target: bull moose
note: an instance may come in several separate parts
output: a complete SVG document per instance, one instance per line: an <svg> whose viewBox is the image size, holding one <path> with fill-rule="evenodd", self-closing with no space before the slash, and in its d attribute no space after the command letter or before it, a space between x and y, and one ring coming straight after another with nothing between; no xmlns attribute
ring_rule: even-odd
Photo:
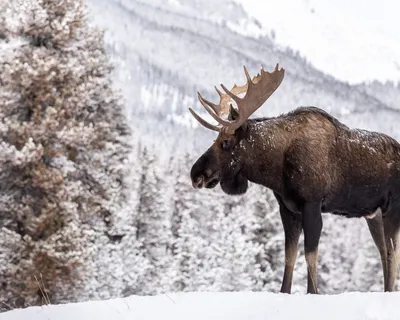
<svg viewBox="0 0 400 320"><path fill-rule="evenodd" d="M219 124L210 124L189 108L196 120L206 128L220 133L212 145L194 164L190 173L194 188L213 188L219 183L224 192L231 195L243 194L247 191L249 181L266 187L272 190L278 202L285 236L285 264L281 292L291 293L292 277L298 249L299 235L304 231L305 258L308 270L307 293L318 293L317 278L318 247L323 223L321 213L327 212L353 218L364 217L380 254L384 278L384 291L394 291L398 262L398 235L400 224L400 144L386 134L350 128L328 113L316 107L300 107L288 113L276 117L248 119L269 98L282 82L285 71L277 64L273 72L266 72L263 66L260 73L252 79L244 66L247 83L242 86L235 85L230 91L221 83L224 94L216 88L221 101L218 105L206 100L198 93L199 102Z"/></svg>

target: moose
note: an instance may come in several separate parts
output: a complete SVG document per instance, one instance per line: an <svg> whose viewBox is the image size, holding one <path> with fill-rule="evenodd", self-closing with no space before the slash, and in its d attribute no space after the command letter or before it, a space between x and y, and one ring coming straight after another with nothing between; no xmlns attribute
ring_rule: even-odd
<svg viewBox="0 0 400 320"><path fill-rule="evenodd" d="M192 166L190 174L193 188L213 188L220 184L222 190L229 195L238 195L246 192L249 181L271 189L278 203L285 239L285 259L284 272L280 292L291 293L293 271L298 250L299 236L304 230L304 245L307 268L307 293L318 294L317 275L318 246L323 225L321 213L330 213L353 218L365 218L370 232L379 252L383 271L385 291L394 291L398 262L398 236L400 225L400 144L392 138L382 133L350 128L328 113L318 107L299 107L287 113L274 117L248 119L271 96L280 85L286 71L277 64L272 72L265 71L263 65L260 72L252 80L245 66L246 84L239 86L235 84L230 91L221 83L224 94L216 87L220 100L218 105L207 100L198 93L198 99L207 112L218 122L214 125L206 121L190 108L190 112L203 127L220 133L213 144Z"/></svg>

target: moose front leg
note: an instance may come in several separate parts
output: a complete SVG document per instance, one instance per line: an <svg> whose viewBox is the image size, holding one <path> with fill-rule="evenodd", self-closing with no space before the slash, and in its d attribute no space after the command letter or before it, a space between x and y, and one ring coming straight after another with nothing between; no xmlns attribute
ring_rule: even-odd
<svg viewBox="0 0 400 320"><path fill-rule="evenodd" d="M302 217L302 224L304 232L304 236L305 256L306 259L308 279L307 284L307 293L318 293L317 278L317 270L318 250L319 240L321 235L322 227L322 218L321 214L320 203L306 203L303 208Z"/></svg>
<svg viewBox="0 0 400 320"><path fill-rule="evenodd" d="M283 293L291 293L292 280L294 267L298 251L298 244L300 235L302 231L302 226L301 215L293 213L287 209L285 205L281 201L277 200L280 206L280 213L285 235L285 263L284 274L280 291Z"/></svg>

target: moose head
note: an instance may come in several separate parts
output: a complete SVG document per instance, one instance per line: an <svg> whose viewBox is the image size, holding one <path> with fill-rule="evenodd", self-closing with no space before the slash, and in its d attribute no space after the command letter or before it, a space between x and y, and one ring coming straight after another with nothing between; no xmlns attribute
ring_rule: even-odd
<svg viewBox="0 0 400 320"><path fill-rule="evenodd" d="M222 83L221 86L225 94L215 87L220 99L219 105L215 104L205 99L198 92L198 99L209 114L217 121L219 125L213 125L204 120L190 108L189 109L192 114L202 125L208 129L219 132L218 137L210 148L196 161L191 170L192 185L196 188L214 188L219 182L224 192L232 195L245 193L248 186L248 168L251 164L253 153L247 153L250 147L248 139L249 135L248 119L273 93L280 85L284 77L284 70L277 64L273 73L266 72L262 66L261 73L251 79L246 67L243 68L248 82L241 86L234 85L230 91ZM233 106L233 102L237 105L237 109Z"/></svg>

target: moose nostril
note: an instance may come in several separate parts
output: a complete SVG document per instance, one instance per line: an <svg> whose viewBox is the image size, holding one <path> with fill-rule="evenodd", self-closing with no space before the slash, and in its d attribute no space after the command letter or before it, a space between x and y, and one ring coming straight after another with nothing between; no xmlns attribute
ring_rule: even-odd
<svg viewBox="0 0 400 320"><path fill-rule="evenodd" d="M194 188L199 189L203 187L204 179L204 178L205 177L201 176L199 177L192 182Z"/></svg>

